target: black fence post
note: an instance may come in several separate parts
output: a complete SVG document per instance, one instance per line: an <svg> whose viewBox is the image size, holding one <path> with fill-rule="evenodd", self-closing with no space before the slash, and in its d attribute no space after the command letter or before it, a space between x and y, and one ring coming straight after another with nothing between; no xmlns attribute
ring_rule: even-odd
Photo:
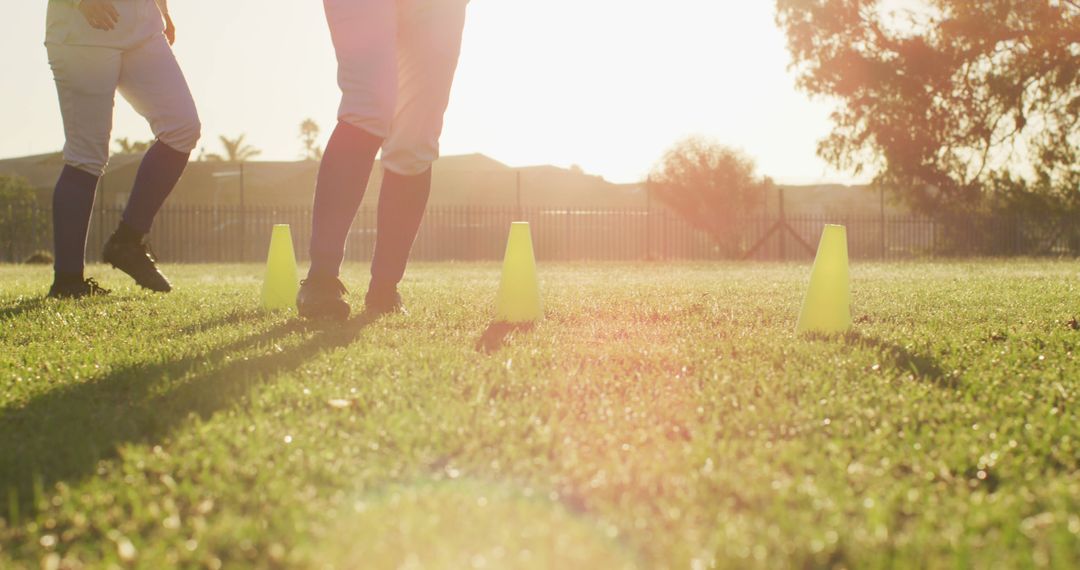
<svg viewBox="0 0 1080 570"><path fill-rule="evenodd" d="M779 223L785 227L787 224L785 209L785 189L780 186L778 194L778 209ZM779 252L781 261L787 261L786 250L786 239L785 232L779 232Z"/></svg>
<svg viewBox="0 0 1080 570"><path fill-rule="evenodd" d="M646 201L645 218L645 241L644 256L646 260L652 260L652 209L651 192L646 185L645 194Z"/></svg>
<svg viewBox="0 0 1080 570"><path fill-rule="evenodd" d="M522 204L522 175L521 170L516 170L516 210L515 215L519 222L522 220L523 213Z"/></svg>
<svg viewBox="0 0 1080 570"><path fill-rule="evenodd" d="M885 190L883 185L880 190L880 234L881 238L880 243L880 258L884 261L887 257L887 248L886 244L887 228L885 201Z"/></svg>
<svg viewBox="0 0 1080 570"><path fill-rule="evenodd" d="M931 218L931 257L937 257L937 225L935 219Z"/></svg>
<svg viewBox="0 0 1080 570"><path fill-rule="evenodd" d="M247 223L245 193L245 162L241 161L239 167L240 201L238 226L239 224L240 234L239 245L240 253L239 257L241 262L249 261L246 255L247 251Z"/></svg>

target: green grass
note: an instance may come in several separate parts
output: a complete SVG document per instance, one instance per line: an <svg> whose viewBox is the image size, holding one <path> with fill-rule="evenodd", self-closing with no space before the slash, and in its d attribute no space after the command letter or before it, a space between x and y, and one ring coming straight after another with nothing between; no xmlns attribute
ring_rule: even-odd
<svg viewBox="0 0 1080 570"><path fill-rule="evenodd" d="M798 338L792 333L809 267L792 265L561 265L541 267L548 318L530 331L489 328L498 265L417 265L402 288L413 315L321 328L257 308L260 268L253 266L169 266L179 290L165 297L134 291L115 271L92 268L114 295L80 302L42 301L50 274L40 269L0 267L0 562L2 568L86 567L493 568L794 568L827 567L1073 568L1080 555L1080 324L1080 266L1071 262L1021 262L855 265L852 278L856 332L841 338ZM359 305L366 267L354 266L345 275Z"/></svg>

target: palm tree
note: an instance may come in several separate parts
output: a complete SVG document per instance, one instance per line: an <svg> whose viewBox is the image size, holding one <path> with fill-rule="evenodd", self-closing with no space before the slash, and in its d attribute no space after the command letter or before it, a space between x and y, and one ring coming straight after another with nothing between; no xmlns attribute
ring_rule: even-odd
<svg viewBox="0 0 1080 570"><path fill-rule="evenodd" d="M245 143L246 134L242 134L232 139L223 135L218 137L224 149L224 154L211 153L203 156L203 160L214 162L245 162L261 154L261 150Z"/></svg>
<svg viewBox="0 0 1080 570"><path fill-rule="evenodd" d="M147 152L154 143L154 140L146 141L132 141L126 137L122 137L115 140L119 154L141 154Z"/></svg>
<svg viewBox="0 0 1080 570"><path fill-rule="evenodd" d="M317 140L320 133L320 128L316 122L312 119L308 118L301 123L299 137L303 147L302 156L304 160L311 160L318 161L322 159L323 155L323 149L317 145Z"/></svg>

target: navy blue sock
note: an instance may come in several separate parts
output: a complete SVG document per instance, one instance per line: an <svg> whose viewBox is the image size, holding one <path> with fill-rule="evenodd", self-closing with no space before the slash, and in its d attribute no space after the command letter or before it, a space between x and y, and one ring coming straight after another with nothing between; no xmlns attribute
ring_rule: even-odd
<svg viewBox="0 0 1080 570"><path fill-rule="evenodd" d="M373 166L375 157L383 140L360 128L343 122L339 122L327 145L319 171L314 200L312 230L310 249L311 263L309 276L338 276L344 256L345 246L349 231L363 198Z"/></svg>
<svg viewBox="0 0 1080 570"><path fill-rule="evenodd" d="M370 288L379 291L394 290L403 277L410 252L420 227L431 190L432 172L430 168L423 174L412 176L405 176L386 170L382 184L378 205L376 246L371 270L372 278Z"/></svg>
<svg viewBox="0 0 1080 570"><path fill-rule="evenodd" d="M88 229L95 199L98 177L94 175L70 166L65 166L57 182L53 197L53 226L55 259L54 268L57 275L73 279L77 277L81 280L84 269L84 260Z"/></svg>
<svg viewBox="0 0 1080 570"><path fill-rule="evenodd" d="M144 234L150 231L154 218L179 180L188 163L190 153L179 152L158 140L151 147L143 158L136 176L131 195L122 217L123 222L133 229Z"/></svg>

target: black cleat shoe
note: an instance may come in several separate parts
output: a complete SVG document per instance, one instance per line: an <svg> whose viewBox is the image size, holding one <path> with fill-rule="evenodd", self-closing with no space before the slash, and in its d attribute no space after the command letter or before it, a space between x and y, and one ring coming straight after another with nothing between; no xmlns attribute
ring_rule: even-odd
<svg viewBox="0 0 1080 570"><path fill-rule="evenodd" d="M114 233L106 243L103 254L103 260L133 278L139 286L153 291L165 293L172 290L171 284L157 268L156 259L145 240L139 240L123 239Z"/></svg>
<svg viewBox="0 0 1080 570"><path fill-rule="evenodd" d="M396 314L409 315L403 303L400 295L396 289L385 290L369 289L365 298L365 313L372 317L376 317L389 314Z"/></svg>
<svg viewBox="0 0 1080 570"><path fill-rule="evenodd" d="M47 296L56 299L77 299L85 297L108 295L110 291L99 286L93 278L86 279L55 279Z"/></svg>
<svg viewBox="0 0 1080 570"><path fill-rule="evenodd" d="M331 277L315 276L301 281L301 285L297 297L298 316L308 319L327 319L344 321L350 316L350 307L344 298L348 291L337 277Z"/></svg>

